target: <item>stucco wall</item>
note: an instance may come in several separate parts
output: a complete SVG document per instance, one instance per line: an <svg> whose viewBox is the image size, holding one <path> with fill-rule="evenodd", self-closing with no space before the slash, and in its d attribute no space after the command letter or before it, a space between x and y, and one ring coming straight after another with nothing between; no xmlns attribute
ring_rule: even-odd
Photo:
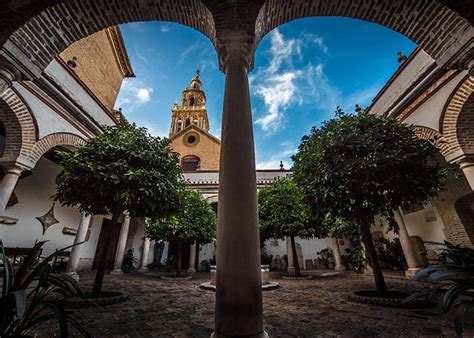
<svg viewBox="0 0 474 338"><path fill-rule="evenodd" d="M43 228L41 224L35 217L44 215L51 207L53 203L51 196L55 190L55 178L59 172L59 170L56 164L42 157L37 165L33 170L31 175L20 180L15 190L19 203L7 208L4 215L17 218L19 223L12 225L8 225L0 224L0 237L4 241L4 245L8 247L32 247L36 240L49 240L44 246L43 255L48 255L56 250L72 244L75 236L69 235L62 234L63 227L77 228L80 220L80 214L79 210L75 208L63 207L57 202L54 209L54 214L59 223L55 224L48 228L43 236ZM102 216L96 216L93 220L89 241L81 245L81 257L90 259L94 257L95 250L102 221Z"/></svg>
<svg viewBox="0 0 474 338"><path fill-rule="evenodd" d="M447 83L438 91L428 99L404 120L403 122L411 125L424 126L440 132L440 120L447 101L449 100L451 94L466 75L465 71L461 72Z"/></svg>
<svg viewBox="0 0 474 338"><path fill-rule="evenodd" d="M409 63L402 69L400 73L385 90L382 96L378 98L371 108L371 112L379 115L389 113L389 110L408 88L419 80L422 76L435 62L424 50L418 50L417 53Z"/></svg>

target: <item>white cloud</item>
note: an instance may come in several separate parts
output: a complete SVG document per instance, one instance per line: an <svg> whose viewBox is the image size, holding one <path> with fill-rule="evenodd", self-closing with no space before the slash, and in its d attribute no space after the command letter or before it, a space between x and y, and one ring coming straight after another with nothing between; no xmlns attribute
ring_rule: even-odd
<svg viewBox="0 0 474 338"><path fill-rule="evenodd" d="M318 107L325 107L331 105L331 109L336 107L340 94L339 90L331 85L324 72L324 65L320 63L314 65L310 62L305 65L296 67L294 60L303 61L302 48L310 44L316 44L325 55L328 50L322 37L314 34L304 34L297 38L286 38L276 28L270 35L270 47L268 52L269 58L268 67L259 69L249 77L249 81L254 93L262 99L267 109L266 113L256 119L256 123L266 132L270 134L276 132L285 125L285 113L294 103L299 105L310 100L318 104Z"/></svg>
<svg viewBox="0 0 474 338"><path fill-rule="evenodd" d="M302 75L302 71L295 71L293 72L288 72L278 75L273 76L267 79L265 85L257 86L256 93L262 97L265 104L268 108L269 113L255 121L259 124L264 131L273 131L280 126L282 115L282 110L286 109L293 99L296 89L295 80Z"/></svg>
<svg viewBox="0 0 474 338"><path fill-rule="evenodd" d="M172 25L165 23L161 23L160 26L160 31L163 33L165 33L171 30L172 29Z"/></svg>
<svg viewBox="0 0 474 338"><path fill-rule="evenodd" d="M152 100L152 94L155 90L141 81L135 78L126 78L122 83L121 89L117 100L115 106L117 108L122 108L125 113L129 112L133 112L136 107L144 105L148 103Z"/></svg>
<svg viewBox="0 0 474 338"><path fill-rule="evenodd" d="M137 99L138 97L139 102L143 104L149 102L151 99L151 95L149 95L153 92L153 88L138 88L136 94Z"/></svg>

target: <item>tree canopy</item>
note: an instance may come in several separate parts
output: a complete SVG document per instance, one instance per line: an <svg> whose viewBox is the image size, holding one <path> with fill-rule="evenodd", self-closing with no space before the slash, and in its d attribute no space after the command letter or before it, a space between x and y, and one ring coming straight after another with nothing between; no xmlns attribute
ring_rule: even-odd
<svg viewBox="0 0 474 338"><path fill-rule="evenodd" d="M417 137L413 128L401 123L390 117L371 114L364 111L356 115L345 114L338 109L336 117L324 123L321 128L313 127L310 135L304 136L297 154L293 157L296 182L303 192L305 198L314 213L329 213L334 216L349 220L360 220L361 216L371 223L376 215L391 217L392 211L399 207L421 202L436 196L444 181L445 173L436 159L438 151L430 142Z"/></svg>
<svg viewBox="0 0 474 338"><path fill-rule="evenodd" d="M124 124L122 125L105 127L104 132L91 139L75 152L65 151L58 152L62 159L60 163L61 171L56 180L57 184L57 190L54 198L66 206L77 206L80 210L90 214L114 214L128 211L132 217L138 217L170 214L179 208L179 191L183 189L184 185L178 163L178 155L171 150L168 140L151 136L145 128L138 128L134 125Z"/></svg>
<svg viewBox="0 0 474 338"><path fill-rule="evenodd" d="M62 159L60 163L61 171L56 179L57 186L54 199L60 201L62 205L77 207L82 211L93 215L104 214L112 214L112 226L118 226L118 219L123 212L127 211L131 217L164 216L174 213L180 206L180 193L184 188L181 172L178 166L178 155L171 150L168 140L151 136L145 128L138 128L134 125L122 124L115 126L106 126L102 133L89 140L75 152L65 151L59 151L58 154ZM113 254L113 246L109 246L106 254L100 256L92 296L98 298L101 294L103 280L108 256Z"/></svg>
<svg viewBox="0 0 474 338"><path fill-rule="evenodd" d="M437 160L439 152L429 141L420 139L416 135L413 127L401 123L390 117L371 114L363 110L355 115L344 114L338 107L336 117L326 122L319 128L313 127L310 134L303 137L297 154L293 156L294 164L294 179L303 192L304 198L310 207L313 217L323 213L354 223L363 236L379 294L386 297L388 293L370 231L370 227L377 215L384 216L389 219L393 217L393 210L425 201L435 196L443 184L446 173Z"/></svg>
<svg viewBox="0 0 474 338"><path fill-rule="evenodd" d="M283 180L277 182L270 186L262 188L258 194L259 219L260 225L261 236L266 239L271 238L298 237L306 238L313 237L317 232L310 221L310 214L308 206L303 199L303 195L301 189L297 186L293 180Z"/></svg>
<svg viewBox="0 0 474 338"><path fill-rule="evenodd" d="M216 215L210 204L197 192L190 190L184 190L181 194L182 203L180 209L174 214L169 216L158 218L151 218L147 219L146 233L149 238L157 240L159 239L171 241L176 240L188 243L197 242L203 244L211 242L215 238L216 228Z"/></svg>

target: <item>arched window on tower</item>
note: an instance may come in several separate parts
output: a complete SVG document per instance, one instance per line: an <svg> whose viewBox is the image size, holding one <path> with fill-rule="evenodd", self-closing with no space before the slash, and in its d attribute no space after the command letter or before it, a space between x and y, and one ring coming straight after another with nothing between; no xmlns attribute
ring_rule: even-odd
<svg viewBox="0 0 474 338"><path fill-rule="evenodd" d="M199 157L193 155L189 155L184 157L183 157L181 161L181 167L184 173L185 172L195 172L200 170L200 161Z"/></svg>
<svg viewBox="0 0 474 338"><path fill-rule="evenodd" d="M190 119L188 118L187 117L185 124L185 128L189 126L191 123Z"/></svg>
<svg viewBox="0 0 474 338"><path fill-rule="evenodd" d="M190 106L194 106L195 101L194 98L195 97L190 97L190 101L188 102L190 102Z"/></svg>

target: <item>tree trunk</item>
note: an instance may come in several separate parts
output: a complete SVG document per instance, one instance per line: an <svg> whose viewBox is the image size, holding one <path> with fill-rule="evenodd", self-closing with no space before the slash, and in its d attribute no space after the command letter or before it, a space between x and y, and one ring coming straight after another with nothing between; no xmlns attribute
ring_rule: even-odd
<svg viewBox="0 0 474 338"><path fill-rule="evenodd" d="M367 221L363 220L360 225L362 233L364 240L369 261L373 271L377 290L380 297L387 297L389 296L380 264L378 258L377 252L373 242L372 237L370 230L370 226Z"/></svg>
<svg viewBox="0 0 474 338"><path fill-rule="evenodd" d="M176 275L177 277L181 277L182 261L182 254L183 248L182 241L180 240L178 240L178 245L177 262L177 270Z"/></svg>
<svg viewBox="0 0 474 338"><path fill-rule="evenodd" d="M106 252L100 256L99 255L99 260L96 273L92 294L92 298L99 298L101 295L102 288L106 267L107 258L112 255L114 246L110 245L106 247ZM118 219L121 213L117 213L112 215L111 223L113 227L118 226Z"/></svg>
<svg viewBox="0 0 474 338"><path fill-rule="evenodd" d="M292 249L293 261L295 277L301 277L301 274L298 259L295 241L294 236L290 236L291 245Z"/></svg>

